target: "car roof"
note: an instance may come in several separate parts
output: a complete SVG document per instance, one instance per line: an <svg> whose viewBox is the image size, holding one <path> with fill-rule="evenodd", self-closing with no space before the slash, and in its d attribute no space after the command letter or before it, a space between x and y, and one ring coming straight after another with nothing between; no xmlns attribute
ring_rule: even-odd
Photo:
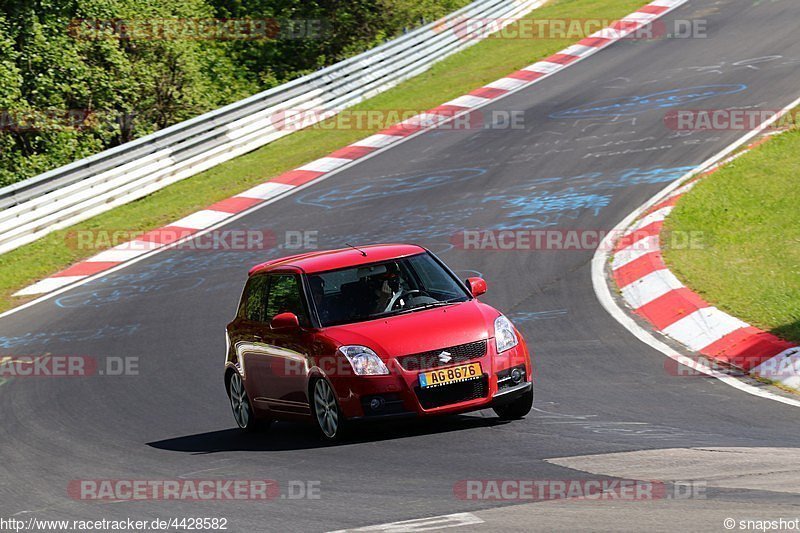
<svg viewBox="0 0 800 533"><path fill-rule="evenodd" d="M356 249L350 248L309 252L285 257L272 260L256 265L250 269L249 275L276 270L298 270L308 273L313 273L367 264L419 254L426 251L422 246L407 244L378 244L357 247L365 252L366 256Z"/></svg>

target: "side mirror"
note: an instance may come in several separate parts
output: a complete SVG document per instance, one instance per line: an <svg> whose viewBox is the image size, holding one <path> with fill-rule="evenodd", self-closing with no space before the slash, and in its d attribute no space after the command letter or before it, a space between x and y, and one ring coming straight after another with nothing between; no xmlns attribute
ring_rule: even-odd
<svg viewBox="0 0 800 533"><path fill-rule="evenodd" d="M299 318L293 313L287 312L277 314L273 317L270 323L270 328L274 330L278 330L299 329Z"/></svg>
<svg viewBox="0 0 800 533"><path fill-rule="evenodd" d="M477 297L487 292L487 285L485 280L479 277L471 277L466 279L466 283L471 292L474 297Z"/></svg>

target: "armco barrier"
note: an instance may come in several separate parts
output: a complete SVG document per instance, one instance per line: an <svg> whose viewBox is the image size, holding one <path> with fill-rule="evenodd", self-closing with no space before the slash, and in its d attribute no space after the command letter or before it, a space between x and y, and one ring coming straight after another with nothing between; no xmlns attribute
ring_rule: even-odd
<svg viewBox="0 0 800 533"><path fill-rule="evenodd" d="M426 70L434 63L484 38L483 27L501 27L542 4L545 0L478 0L441 20L431 23L359 55L288 83L95 155L0 189L0 254L35 240L52 231L66 227L141 197L289 134L293 129L276 128L271 118L282 110L322 110L334 112L352 106Z"/></svg>

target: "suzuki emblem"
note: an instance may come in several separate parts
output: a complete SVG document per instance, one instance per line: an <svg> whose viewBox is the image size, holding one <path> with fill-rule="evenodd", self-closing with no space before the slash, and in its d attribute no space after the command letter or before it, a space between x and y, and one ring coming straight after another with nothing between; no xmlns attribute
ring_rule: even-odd
<svg viewBox="0 0 800 533"><path fill-rule="evenodd" d="M446 351L442 351L438 356L440 362L443 363L447 363L452 360L451 354Z"/></svg>

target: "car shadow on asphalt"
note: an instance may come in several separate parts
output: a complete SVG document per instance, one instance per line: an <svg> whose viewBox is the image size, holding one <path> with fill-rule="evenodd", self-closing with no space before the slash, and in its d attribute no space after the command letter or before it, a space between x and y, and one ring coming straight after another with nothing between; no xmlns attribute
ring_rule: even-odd
<svg viewBox="0 0 800 533"><path fill-rule="evenodd" d="M198 454L237 451L281 451L310 449L395 439L499 426L508 423L495 417L486 417L458 415L454 416L425 419L397 421L390 423L371 423L355 424L348 432L346 438L339 442L331 443L323 441L314 427L309 424L290 422L275 422L268 429L254 433L246 433L236 428L207 432L150 442L146 444L157 449Z"/></svg>

